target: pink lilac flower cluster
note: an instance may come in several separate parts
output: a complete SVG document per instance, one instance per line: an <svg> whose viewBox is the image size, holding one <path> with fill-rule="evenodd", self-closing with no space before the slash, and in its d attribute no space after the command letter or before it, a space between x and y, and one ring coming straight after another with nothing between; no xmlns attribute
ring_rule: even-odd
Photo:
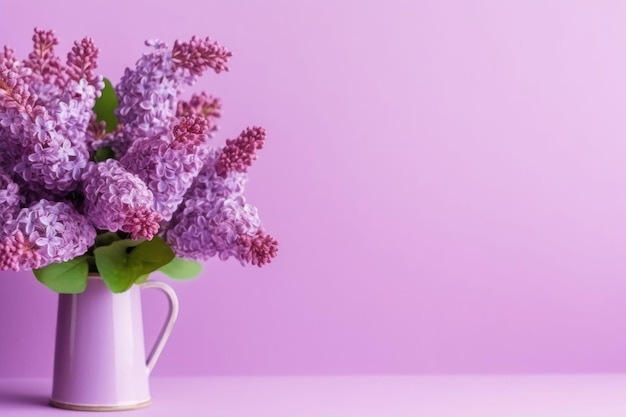
<svg viewBox="0 0 626 417"><path fill-rule="evenodd" d="M236 140L227 140L227 145L220 150L211 152L203 169L187 192L183 204L175 215L173 225L167 232L167 241L185 257L204 259L217 255L223 260L233 257L239 260L242 264L249 263L260 266L269 262L277 255L278 245L277 241L263 230L256 208L245 201L243 193L247 178L246 171L256 157L256 151L263 146L265 139L265 130L254 126L243 131Z"/></svg>
<svg viewBox="0 0 626 417"><path fill-rule="evenodd" d="M277 255L277 241L265 232L256 208L248 203L243 195L248 169L265 142L265 131L258 127L249 128L222 147L209 145L209 139L214 135L221 112L220 100L205 93L195 93L187 101L180 99L181 93L208 70L218 73L228 70L227 63L232 54L212 39L194 37L188 42L176 41L172 48L159 41L145 42L152 50L142 56L133 68L127 68L115 90L119 105L115 111L119 124L113 131L107 132L105 123L98 120L92 109L104 89L104 78L96 73L98 50L89 36L74 43L64 62L54 51L59 43L53 31L35 29L32 52L22 61L8 45L0 51L0 247L0 269L31 269L69 260L92 250L98 234L112 232L133 239L151 239L157 235L166 239L178 257L202 260L217 256L221 259L235 258L243 264L264 265ZM106 147L114 156L103 161L95 157L95 152Z"/></svg>
<svg viewBox="0 0 626 417"><path fill-rule="evenodd" d="M217 73L228 70L226 63L231 53L209 38L201 39L192 38L188 43L176 42L173 49L168 48L167 44L157 40L147 41L145 45L153 47L153 51L140 59L134 69L127 68L116 90L121 101L118 113L119 120L123 125L124 135L119 135L117 151L123 153L131 144L135 137L153 137L166 133L169 129L178 107L178 97L185 86L191 86L204 71L211 68ZM192 103L191 106L199 106L199 103Z"/></svg>
<svg viewBox="0 0 626 417"><path fill-rule="evenodd" d="M131 239L137 239L154 236L158 231L160 221L162 217L159 213L152 210L154 202L153 194L139 177L124 169L116 159L108 159L100 163L89 162L88 166L83 175L82 188L85 200L83 207L86 218L98 229L115 232L120 230L131 234Z"/></svg>
<svg viewBox="0 0 626 417"><path fill-rule="evenodd" d="M43 199L37 203L26 208L22 208L14 218L5 223L3 227L4 243L0 244L0 264L13 267L18 266L18 269L36 269L53 262L63 262L85 253L95 240L96 231L86 218L82 215L70 204L63 202L53 202Z"/></svg>
<svg viewBox="0 0 626 417"><path fill-rule="evenodd" d="M151 137L143 137L135 140L120 161L121 165L129 171L135 174L148 185L154 194L154 206L157 212L161 214L165 220L170 220L174 212L183 199L184 194L200 171L203 165L198 148L204 145L207 139L207 123L203 117L193 115L188 117L182 116L169 132Z"/></svg>
<svg viewBox="0 0 626 417"><path fill-rule="evenodd" d="M20 202L19 186L12 180L10 176L0 173L0 224L5 224L11 220L16 215L19 210Z"/></svg>

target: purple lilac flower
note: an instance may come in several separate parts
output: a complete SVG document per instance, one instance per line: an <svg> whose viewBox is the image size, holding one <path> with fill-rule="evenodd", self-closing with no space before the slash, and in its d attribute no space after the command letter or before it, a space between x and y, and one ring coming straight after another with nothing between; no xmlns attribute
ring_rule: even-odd
<svg viewBox="0 0 626 417"><path fill-rule="evenodd" d="M247 174L239 171L229 171L223 176L216 175L215 165L221 154L221 149L213 148L209 148L206 152L203 167L200 172L195 178L191 186L185 195L181 208L184 208L185 201L194 200L209 200L219 198L235 197L243 194L248 180Z"/></svg>
<svg viewBox="0 0 626 417"><path fill-rule="evenodd" d="M0 250L0 268L9 269L33 269L40 268L54 262L63 262L84 254L95 241L96 231L84 216L79 213L69 204L62 202L52 202L43 199L30 207L21 209L14 219L4 224L2 231L4 235Z"/></svg>
<svg viewBox="0 0 626 417"><path fill-rule="evenodd" d="M30 92L37 97L37 104L45 106L52 100L60 95L67 80L67 76L66 69L59 58L54 51L55 47L59 44L58 39L52 30L47 31L35 28L35 32L32 38L33 42L33 48L27 59L22 62L20 66L25 71L20 75L28 86Z"/></svg>
<svg viewBox="0 0 626 417"><path fill-rule="evenodd" d="M3 157L0 162L4 171L9 173L13 171L16 162L23 155L29 133L33 131L33 125L37 116L45 114L45 110L40 106L35 106L36 96L32 95L24 82L17 73L7 68L0 68L0 145L4 148Z"/></svg>
<svg viewBox="0 0 626 417"><path fill-rule="evenodd" d="M154 209L162 216L164 220L169 221L195 178L201 170L203 164L196 150L205 143L208 137L206 133L207 123L203 117L193 115L189 117L182 117L171 133L149 138L144 138L134 142L129 150L120 160L120 164L129 171L134 173L145 182L154 195Z"/></svg>
<svg viewBox="0 0 626 417"><path fill-rule="evenodd" d="M259 127L246 128L235 140L227 140L227 144L222 149L208 148L204 154L204 166L195 179L184 198L185 201L192 200L209 200L219 198L233 198L243 194L248 178L246 174L249 167L257 157L256 152L263 147L266 135L264 129Z"/></svg>
<svg viewBox="0 0 626 417"><path fill-rule="evenodd" d="M87 148L87 131L95 116L92 110L95 104L96 98L100 97L104 85L103 76L92 73L97 67L98 50L94 45L92 39L88 37L76 43L67 57L68 81L64 93L54 107L56 119L60 129L72 142L76 146L81 146Z"/></svg>
<svg viewBox="0 0 626 417"><path fill-rule="evenodd" d="M3 113L0 106L0 124L9 126L13 137L8 139L13 141L12 152L17 157L9 159L15 165L5 162L3 166L20 174L26 182L62 195L74 190L89 157L85 136L85 130L92 116L92 107L103 86L102 77L92 74L95 68L98 51L89 37L75 43L74 47L68 55L68 66L64 66L54 54L54 47L59 43L53 31L44 31L36 29L33 38L33 50L22 66L30 72L17 82L19 88L18 95L27 93L32 102L19 106L14 106L13 111Z"/></svg>
<svg viewBox="0 0 626 417"><path fill-rule="evenodd" d="M77 153L81 158L81 162L86 162L89 152L87 137L87 131L92 119L93 115L92 109L95 103L96 98L100 95L102 85L96 84L97 88L90 84L86 77L77 81L72 79L68 80L66 88L60 96L50 102L47 106L51 112L55 122L56 130L71 142L72 146L77 149ZM101 82L101 77L98 77L95 82ZM84 167L84 163L80 163Z"/></svg>
<svg viewBox="0 0 626 417"><path fill-rule="evenodd" d="M31 88L38 90L44 86L54 86L62 88L66 80L66 70L58 57L54 54L54 47L58 45L58 39L52 30L47 31L36 28L33 37L33 49L26 60L23 62L23 66L30 70L27 82Z"/></svg>
<svg viewBox="0 0 626 417"><path fill-rule="evenodd" d="M87 141L87 130L94 115L92 109L104 86L102 76L94 74L97 64L98 51L91 38L87 37L79 42L75 42L72 50L68 53L67 60L65 83L62 89L57 90L56 95L48 97L46 105L55 123L56 131L69 140L76 153L73 161L74 165L74 176L79 176L86 165L89 155L89 149Z"/></svg>
<svg viewBox="0 0 626 417"><path fill-rule="evenodd" d="M260 128L248 128L236 140L228 141L226 146L221 150L211 149L207 151L204 166L185 196L184 202L174 216L165 233L166 239L178 256L202 260L218 255L223 260L233 257L237 259L243 264L249 263L261 266L271 261L277 255L278 242L263 230L257 209L246 202L242 194L247 180L246 171L256 156L256 151L262 147L265 139L265 131Z"/></svg>
<svg viewBox="0 0 626 417"><path fill-rule="evenodd" d="M56 130L71 142L73 146L79 148L78 156L85 156L85 130L93 114L92 108L104 85L102 76L92 73L97 67L98 51L91 38L87 37L76 43L68 54L66 67L62 64L59 58L54 55L53 49L58 41L53 31L43 31L36 29L33 39L34 43L33 51L24 65L31 70L31 74L25 78L31 92L37 95L37 104L45 106L55 123Z"/></svg>
<svg viewBox="0 0 626 417"><path fill-rule="evenodd" d="M0 164L0 270L39 268L53 262L61 262L83 254L94 244L96 229L127 232L132 239L151 238L164 226L161 232L173 246L178 255L198 259L218 256L222 259L234 257L241 262L261 266L277 255L277 241L264 232L256 208L246 202L243 193L247 180L247 170L264 144L265 130L257 127L249 128L221 149L210 148L206 141L216 129L222 106L219 100L204 93L194 94L189 101L177 101L184 86L193 84L202 73L211 68L216 74L226 70L230 52L210 39L193 38L188 42L176 41L172 49L158 41L146 42L155 49L140 59L134 70L127 69L116 89L120 103L117 113L120 123L114 132L106 133L104 126L95 119L92 108L104 85L102 77L96 74L98 51L90 37L75 43L64 65L54 52L58 40L54 32L35 29L32 51L24 62L17 59L13 50L5 46L0 54ZM103 146L110 146L121 159L97 163L89 162L89 153ZM78 187L84 196L84 203L78 203L72 194ZM74 204L85 213L80 215Z"/></svg>
<svg viewBox="0 0 626 417"><path fill-rule="evenodd" d="M174 109L177 93L177 84L171 62L171 55L165 44L159 42L147 43L146 44L154 47L154 51L143 56L138 62L134 70L127 68L116 88L119 104L116 114L125 131L125 138L155 137L168 131L170 118L174 115Z"/></svg>
<svg viewBox="0 0 626 417"><path fill-rule="evenodd" d="M215 203L209 219L209 228L211 231L211 238L212 248L216 253L209 253L209 256L213 256L217 253L221 259L225 260L232 256L239 258L240 249L239 240L240 235L255 236L261 229L261 222L256 208L246 202L244 196L240 196L234 199L218 199Z"/></svg>
<svg viewBox="0 0 626 417"><path fill-rule="evenodd" d="M95 46L92 38L86 37L80 41L76 41L73 46L67 57L67 73L69 78L79 82L83 79L96 90L100 91L104 86L102 77L93 73L97 66L97 59L100 51Z"/></svg>
<svg viewBox="0 0 626 417"><path fill-rule="evenodd" d="M13 109L20 113L27 115L32 119L31 115L33 111L37 97L32 95L24 81L20 78L16 72L8 68L0 68L0 108L4 112L9 109Z"/></svg>
<svg viewBox="0 0 626 417"><path fill-rule="evenodd" d="M97 127L91 128L88 131L86 135L86 140L88 145L92 151L96 151L101 148L110 147L117 159L121 156L125 155L133 142L130 136L126 134L122 125L118 125L114 131L109 133L103 132Z"/></svg>
<svg viewBox="0 0 626 417"><path fill-rule="evenodd" d="M222 149L208 148L204 155L204 166L195 179L184 198L185 201L192 200L209 200L219 198L233 198L243 194L248 178L246 174L249 167L257 157L256 152L263 147L265 139L265 130L259 127L254 127L243 130L236 140L227 140L227 144Z"/></svg>
<svg viewBox="0 0 626 417"><path fill-rule="evenodd" d="M99 229L115 232L120 230L131 234L132 239L151 239L158 231L162 216L152 210L154 199L153 194L142 180L122 167L118 161L113 159L109 159L103 162L96 163L90 162L83 175L82 189L85 196L84 211L87 218Z"/></svg>
<svg viewBox="0 0 626 417"><path fill-rule="evenodd" d="M194 37L190 42L182 43L177 41L171 51L165 43L156 40L146 42L146 45L154 47L153 52L145 55L138 61L134 70L127 68L116 89L120 103L116 113L125 130L124 138L131 140L156 137L165 134L170 128L177 109L177 98L185 85L192 85L201 73L210 68L217 73L227 70L226 63L231 54L218 44L208 39L201 40Z"/></svg>
<svg viewBox="0 0 626 417"><path fill-rule="evenodd" d="M18 61L15 55L15 51L6 44L0 52L0 67L2 68L13 69L18 62Z"/></svg>
<svg viewBox="0 0 626 417"><path fill-rule="evenodd" d="M85 139L88 143L88 147L92 150L94 150L99 148L98 142L103 140L107 134L106 129L106 122L97 120L97 115L93 114L90 119L85 134Z"/></svg>
<svg viewBox="0 0 626 417"><path fill-rule="evenodd" d="M193 94L189 101L180 100L177 104L176 117L197 115L205 118L208 124L208 131L211 132L217 131L218 127L215 120L221 117L221 103L218 98L211 96L204 92Z"/></svg>
<svg viewBox="0 0 626 417"><path fill-rule="evenodd" d="M217 255L223 261L233 256L243 264L249 263L260 266L271 261L277 254L277 244L276 240L264 232L256 208L246 202L242 195L235 198L221 198L210 201L188 201L182 214L177 217L178 222L167 231L166 239L178 256L191 259L204 260Z"/></svg>
<svg viewBox="0 0 626 417"><path fill-rule="evenodd" d="M77 148L72 145L71 141L58 133L55 129L56 123L50 116L46 108L36 104L37 97L32 95L23 80L19 78L17 74L7 69L2 69L0 73L0 125L3 126L2 139L10 155L19 156L16 161L3 160L3 169L9 172L14 171L23 177L25 181L37 184L43 188L63 194L74 190L77 186L80 174L86 163L88 156L86 148Z"/></svg>
<svg viewBox="0 0 626 417"><path fill-rule="evenodd" d="M0 146L3 150L0 154L0 170L9 173L13 172L16 161L20 159L23 152L23 147L21 143L21 139L23 135L23 127L26 122L24 119L25 115L19 112L15 109L10 108L4 110L0 109Z"/></svg>
<svg viewBox="0 0 626 417"><path fill-rule="evenodd" d="M12 172L16 161L22 153L21 141L24 134L24 124L27 123L25 110L31 111L35 103L36 98L32 96L20 78L18 72L19 64L12 49L5 46L4 52L0 54L0 147L4 150L0 154L0 169L8 173Z"/></svg>
<svg viewBox="0 0 626 417"><path fill-rule="evenodd" d="M51 201L61 201L70 202L67 197L60 197L56 194L35 183L26 182L20 175L14 175L12 179L19 187L20 207L27 207L36 203L43 199Z"/></svg>
<svg viewBox="0 0 626 417"><path fill-rule="evenodd" d="M39 135L45 135L45 139L41 141L34 140L24 148L29 149L24 153L14 168L15 172L21 175L25 181L39 185L46 189L63 195L76 189L83 170L87 164L88 154L84 147L74 147L71 141L54 130L47 130L48 115L44 113L41 123L27 125L31 129L28 135L35 138Z"/></svg>
<svg viewBox="0 0 626 417"><path fill-rule="evenodd" d="M219 198L213 201L200 200L194 201L187 201L183 212L177 218L177 222L166 234L167 240L172 246L178 256L203 260L218 255L224 260L237 253L237 241L239 234L255 234L262 227L256 209L250 205L246 203L242 195L234 199Z"/></svg>
<svg viewBox="0 0 626 417"><path fill-rule="evenodd" d="M0 172L0 224L4 224L11 220L17 213L19 209L20 200L19 187L9 176Z"/></svg>
<svg viewBox="0 0 626 417"><path fill-rule="evenodd" d="M8 69L14 72L21 77L26 77L30 76L31 72L30 68L25 67L22 61L18 60L16 56L15 51L6 44L0 52L0 69Z"/></svg>
<svg viewBox="0 0 626 417"><path fill-rule="evenodd" d="M12 236L6 236L0 240L0 271L11 269L17 271L21 269L27 269L31 267L31 265L40 265L42 262L42 257L35 249L33 244L25 238L23 234L18 229Z"/></svg>

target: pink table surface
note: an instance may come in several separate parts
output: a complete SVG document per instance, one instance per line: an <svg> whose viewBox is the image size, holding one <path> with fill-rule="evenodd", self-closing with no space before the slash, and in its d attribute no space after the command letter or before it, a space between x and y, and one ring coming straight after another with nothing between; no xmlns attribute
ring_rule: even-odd
<svg viewBox="0 0 626 417"><path fill-rule="evenodd" d="M352 416L365 417L444 416L517 417L599 416L609 417L626 415L626 375L619 374L581 375L473 376L404 376L222 377L158 378L152 380L153 404L147 409L121 412L126 415L149 416L192 416L265 417ZM48 379L0 379L0 416L44 416L96 414L53 409L46 405L51 383Z"/></svg>

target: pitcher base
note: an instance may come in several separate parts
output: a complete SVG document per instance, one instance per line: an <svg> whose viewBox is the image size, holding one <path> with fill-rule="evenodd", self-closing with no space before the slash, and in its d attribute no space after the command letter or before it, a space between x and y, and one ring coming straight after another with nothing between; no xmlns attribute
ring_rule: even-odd
<svg viewBox="0 0 626 417"><path fill-rule="evenodd" d="M64 409L78 411L114 411L133 410L143 408L149 406L152 402L152 400L134 404L116 405L89 405L73 404L61 402L50 399L49 404L54 407Z"/></svg>

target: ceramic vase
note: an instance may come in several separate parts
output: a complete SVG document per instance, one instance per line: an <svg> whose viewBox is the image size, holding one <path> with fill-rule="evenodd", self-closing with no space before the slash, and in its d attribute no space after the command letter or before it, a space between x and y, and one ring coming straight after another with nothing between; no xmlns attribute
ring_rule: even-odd
<svg viewBox="0 0 626 417"><path fill-rule="evenodd" d="M149 376L165 345L178 315L178 301L174 290L165 283L151 281L133 286L124 293L115 294L110 291L100 277L90 276L86 290L79 294L59 294L54 367L53 386L50 404L55 407L86 411L108 411L132 409L144 407L151 403ZM147 289L158 289L167 296L169 309L166 321L154 346L146 358L141 302L141 292Z"/></svg>

